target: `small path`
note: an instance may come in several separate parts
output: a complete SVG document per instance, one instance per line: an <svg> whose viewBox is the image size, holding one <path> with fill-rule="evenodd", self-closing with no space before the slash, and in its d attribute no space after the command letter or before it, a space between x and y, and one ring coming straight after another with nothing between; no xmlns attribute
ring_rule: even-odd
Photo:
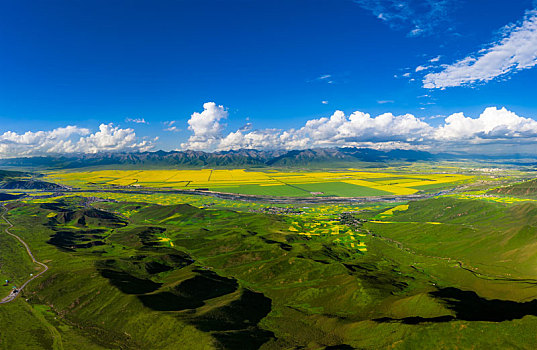
<svg viewBox="0 0 537 350"><path fill-rule="evenodd" d="M10 226L4 230L6 233L15 238L24 246L28 254L34 263L43 267L43 270L29 278L25 283L15 290L14 290L6 297L0 300L0 304L4 304L13 301L28 284L33 280L44 274L48 270L48 266L43 263L36 260L27 243L18 236L14 234L8 230L15 226L4 216L8 211L3 204L4 211L1 216L4 221Z"/></svg>

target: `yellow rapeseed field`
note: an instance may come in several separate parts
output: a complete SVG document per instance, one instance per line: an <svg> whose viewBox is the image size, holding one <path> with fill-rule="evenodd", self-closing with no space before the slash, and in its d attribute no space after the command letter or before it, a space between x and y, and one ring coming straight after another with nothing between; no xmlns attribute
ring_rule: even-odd
<svg viewBox="0 0 537 350"><path fill-rule="evenodd" d="M245 169L218 170L208 169L198 170L109 170L74 172L58 172L48 174L49 179L71 186L85 188L96 186L121 186L187 189L206 188L216 191L241 193L270 195L272 190L279 195L298 195L323 194L326 190L330 195L351 196L359 196L363 192L363 196L378 195L407 195L419 192L419 186L461 182L471 179L471 176L456 174L407 174L383 172L371 172L349 169L344 171L322 172L317 171L305 172L249 171ZM355 194L347 195L350 189Z"/></svg>
<svg viewBox="0 0 537 350"><path fill-rule="evenodd" d="M399 205L397 206L392 208L385 211L378 215L382 217L385 216L390 216L394 214L394 211L404 211L408 210L409 206L410 205Z"/></svg>

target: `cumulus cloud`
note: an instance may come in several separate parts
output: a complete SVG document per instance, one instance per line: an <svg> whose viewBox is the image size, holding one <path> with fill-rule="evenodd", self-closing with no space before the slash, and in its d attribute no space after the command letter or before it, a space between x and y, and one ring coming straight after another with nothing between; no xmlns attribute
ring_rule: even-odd
<svg viewBox="0 0 537 350"><path fill-rule="evenodd" d="M435 133L435 139L440 140L459 141L468 140L474 143L481 143L501 139L524 139L537 137L537 121L529 118L521 117L510 111L504 108L489 107L477 118L466 117L463 113L456 113L449 116L445 120L445 124L437 129Z"/></svg>
<svg viewBox="0 0 537 350"><path fill-rule="evenodd" d="M246 149L273 149L275 145L281 144L279 137L280 132L276 129L268 129L264 130L257 130L246 132L239 130L230 133L218 142L217 150Z"/></svg>
<svg viewBox="0 0 537 350"><path fill-rule="evenodd" d="M148 141L139 141L133 129L122 129L112 124L101 124L98 131L93 133L88 129L75 126L60 127L49 131L26 132L21 134L11 131L7 131L0 135L0 158L23 156L29 156L74 153L94 153L110 151L145 151L152 148L152 142Z"/></svg>
<svg viewBox="0 0 537 350"><path fill-rule="evenodd" d="M431 127L415 117L409 114L397 116L387 113L374 117L366 113L358 112L353 113L347 117L342 111L337 111L329 118L310 119L302 128L289 130L269 129L248 131L244 129L240 129L225 136L221 135L221 126L215 127L206 127L199 129L190 128L194 133L187 142L181 145L182 149L205 150L224 150L246 148L269 149L290 149L325 146L348 145L354 145L365 142L400 142L415 141L430 132ZM196 120L204 117L216 124L224 116L214 117L216 112L221 113L226 112L222 106L217 107L213 104L210 108L204 107L207 112L205 116L194 112ZM188 124L192 125L192 117Z"/></svg>
<svg viewBox="0 0 537 350"><path fill-rule="evenodd" d="M489 45L489 47L473 55L464 58L450 65L445 65L441 71L427 74L423 79L423 87L431 89L438 88L443 89L449 87L462 86L485 82L523 70L533 68L537 63L537 9L527 12L521 24L508 26L503 29L503 34L501 39Z"/></svg>
<svg viewBox="0 0 537 350"><path fill-rule="evenodd" d="M331 116L308 120L302 127L285 130L276 129L250 130L250 125L224 135L221 128L216 133L212 127L203 128L209 133L205 135L200 132L190 137L189 142L182 144L182 148L208 151L252 148L257 149L301 149L319 147L351 146L384 149L390 148L452 150L464 146L499 142L516 144L520 143L537 142L537 121L519 116L504 108L488 107L476 118L467 117L462 113L455 113L449 116L433 116L427 119L445 119L436 127L411 114L395 115L391 113L386 113L375 116L359 111L347 115L341 111L335 111ZM220 120L214 116L215 110L207 117L215 122ZM223 107L214 105L221 112L225 111Z"/></svg>
<svg viewBox="0 0 537 350"><path fill-rule="evenodd" d="M152 147L151 143L148 141L137 142L136 135L132 128L122 129L110 123L111 124L101 124L99 127L99 131L82 138L76 143L76 150L79 152L90 153L94 153L110 151L146 151Z"/></svg>
<svg viewBox="0 0 537 350"><path fill-rule="evenodd" d="M188 129L192 131L193 135L189 137L188 142L181 145L184 148L188 148L194 150L211 150L218 144L221 138L221 133L224 127L220 122L223 119L227 119L228 113L222 105L217 106L214 102L208 102L203 105L204 110L200 113L194 112L188 122L189 126Z"/></svg>

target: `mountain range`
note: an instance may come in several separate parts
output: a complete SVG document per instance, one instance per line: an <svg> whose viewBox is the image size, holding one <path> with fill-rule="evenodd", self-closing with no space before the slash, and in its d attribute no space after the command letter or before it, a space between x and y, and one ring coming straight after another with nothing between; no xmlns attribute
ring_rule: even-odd
<svg viewBox="0 0 537 350"><path fill-rule="evenodd" d="M121 153L114 152L87 154L42 156L38 157L24 157L0 159L0 167L38 168L45 169L70 169L87 167L134 168L142 166L146 168L166 168L239 167L251 168L262 167L357 167L381 167L388 163L399 162L433 161L444 160L476 160L524 165L537 165L537 160L532 157L516 155L506 156L490 156L466 154L432 153L424 151L395 149L384 151L368 148L320 148L300 150L264 150L246 149L214 152L192 151L166 151Z"/></svg>
<svg viewBox="0 0 537 350"><path fill-rule="evenodd" d="M4 159L0 159L0 166L8 167L65 169L97 166L101 167L111 166L125 168L141 166L158 168L165 167L254 167L323 166L349 166L366 163L373 163L378 166L382 163L397 161L408 162L446 158L446 155L438 155L423 151L405 150L399 150L381 151L368 148L316 148L318 149L295 150L278 150L264 151L249 149L216 152L212 153L197 151L165 151L130 153L102 153L61 156L24 157Z"/></svg>

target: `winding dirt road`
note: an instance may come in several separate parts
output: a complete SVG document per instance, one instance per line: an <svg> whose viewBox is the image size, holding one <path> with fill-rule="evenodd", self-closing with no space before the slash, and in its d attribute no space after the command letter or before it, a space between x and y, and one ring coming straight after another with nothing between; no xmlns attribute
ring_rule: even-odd
<svg viewBox="0 0 537 350"><path fill-rule="evenodd" d="M25 247L27 253L35 264L39 265L44 268L38 273L32 276L18 288L14 290L6 297L0 300L0 304L4 304L13 301L28 284L33 280L44 274L48 270L48 266L45 264L36 260L27 243L18 236L14 234L9 231L10 227L11 228L15 226L4 216L8 211L3 204L2 207L4 211L1 215L2 219L10 226L4 230L6 233L15 238Z"/></svg>

